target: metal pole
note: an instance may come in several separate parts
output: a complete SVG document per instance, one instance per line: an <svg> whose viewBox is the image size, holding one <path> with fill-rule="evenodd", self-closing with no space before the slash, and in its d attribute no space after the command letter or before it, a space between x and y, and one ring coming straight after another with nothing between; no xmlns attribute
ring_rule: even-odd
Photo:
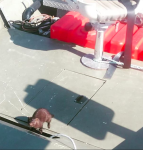
<svg viewBox="0 0 143 150"><path fill-rule="evenodd" d="M95 29L97 30L96 35L96 41L94 53L94 60L97 61L102 61L103 48L104 38L104 30L100 28L97 28L99 29Z"/></svg>
<svg viewBox="0 0 143 150"><path fill-rule="evenodd" d="M106 24L95 24L95 30L97 31L96 34L96 42L95 42L96 44L95 45L94 54L88 54L82 57L81 62L86 66L90 68L97 69L107 69L109 66L109 61L103 60L102 59L103 52L104 36L104 32L108 27L110 25Z"/></svg>

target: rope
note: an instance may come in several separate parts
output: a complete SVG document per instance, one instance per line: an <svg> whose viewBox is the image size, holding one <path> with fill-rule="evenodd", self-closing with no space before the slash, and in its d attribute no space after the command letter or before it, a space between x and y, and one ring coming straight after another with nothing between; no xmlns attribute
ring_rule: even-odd
<svg viewBox="0 0 143 150"><path fill-rule="evenodd" d="M62 136L67 138L70 139L74 147L74 150L76 150L77 149L75 143L73 139L66 135L62 134L57 134L50 137L52 139L54 137Z"/></svg>

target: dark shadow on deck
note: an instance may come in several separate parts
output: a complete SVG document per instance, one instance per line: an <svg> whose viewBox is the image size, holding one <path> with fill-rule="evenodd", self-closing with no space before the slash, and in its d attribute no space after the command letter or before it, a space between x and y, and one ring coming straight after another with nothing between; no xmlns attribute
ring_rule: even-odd
<svg viewBox="0 0 143 150"><path fill-rule="evenodd" d="M143 128L142 128L136 132L129 137L124 141L116 147L113 149L143 149L143 140L142 142L143 136Z"/></svg>

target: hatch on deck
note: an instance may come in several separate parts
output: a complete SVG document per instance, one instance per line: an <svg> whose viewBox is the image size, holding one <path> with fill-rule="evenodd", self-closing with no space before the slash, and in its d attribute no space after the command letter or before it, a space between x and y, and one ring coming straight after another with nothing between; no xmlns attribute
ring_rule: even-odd
<svg viewBox="0 0 143 150"><path fill-rule="evenodd" d="M27 104L24 110L23 108L24 113L26 113L25 109L29 112L28 113L27 115L31 114L32 115L36 109L41 108L46 108L53 114L54 114L56 120L58 120L66 124L68 124L72 119L82 108L86 103L88 99L90 99L96 92L104 83L104 80L100 80L92 77L87 76L73 72L65 70L62 73L54 79L53 82L49 82L47 86L37 97ZM41 82L40 80L37 82ZM45 82L47 82L46 79ZM81 96L83 97L78 97Z"/></svg>

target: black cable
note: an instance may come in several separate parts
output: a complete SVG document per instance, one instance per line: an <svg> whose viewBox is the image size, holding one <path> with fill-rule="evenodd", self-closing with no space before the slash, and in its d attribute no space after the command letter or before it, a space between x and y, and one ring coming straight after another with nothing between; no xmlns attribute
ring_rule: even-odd
<svg viewBox="0 0 143 150"><path fill-rule="evenodd" d="M10 25L11 25L17 29L22 30L26 32L28 32L36 34L45 35L44 33L49 32L50 32L50 28L51 26L55 21L55 19L54 21L50 15L48 18L37 18L36 19L34 18L27 20L22 21L18 20L14 21L12 20L8 21ZM42 16L44 17L44 15Z"/></svg>

